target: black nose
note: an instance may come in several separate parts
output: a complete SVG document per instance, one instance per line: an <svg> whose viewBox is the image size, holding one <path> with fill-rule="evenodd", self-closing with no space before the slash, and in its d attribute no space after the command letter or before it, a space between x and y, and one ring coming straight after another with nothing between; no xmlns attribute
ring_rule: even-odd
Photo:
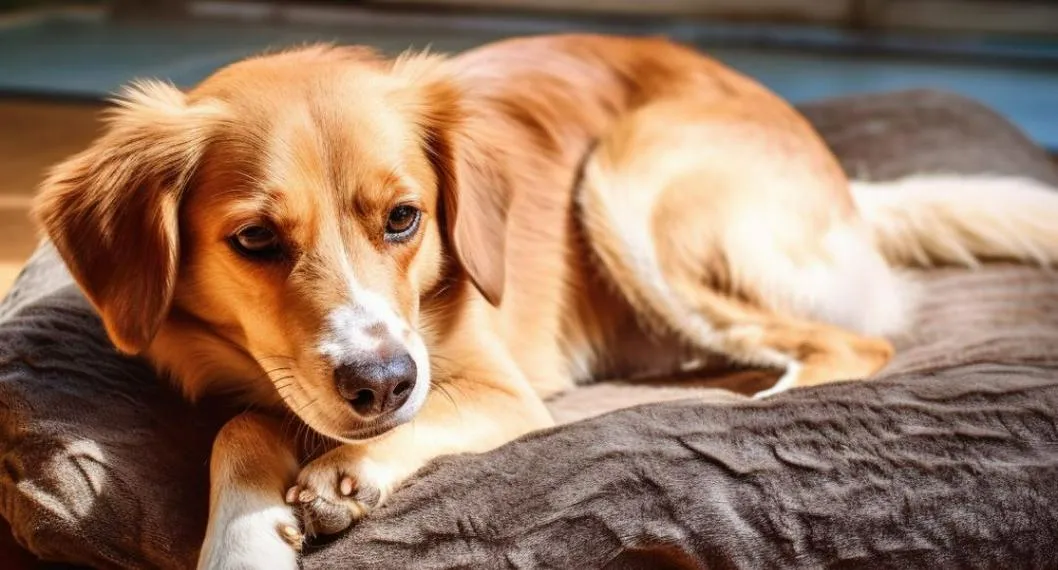
<svg viewBox="0 0 1058 570"><path fill-rule="evenodd" d="M416 383L417 369L414 361L407 352L401 351L393 356L375 359L364 359L340 366L333 372L339 394L348 401L356 413L366 420L397 409L406 402Z"/></svg>

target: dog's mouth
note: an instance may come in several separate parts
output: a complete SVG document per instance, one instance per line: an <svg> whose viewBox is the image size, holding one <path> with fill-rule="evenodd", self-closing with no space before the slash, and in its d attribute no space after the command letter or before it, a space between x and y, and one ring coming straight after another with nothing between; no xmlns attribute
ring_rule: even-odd
<svg viewBox="0 0 1058 570"><path fill-rule="evenodd" d="M323 436L344 443L360 443L386 435L394 429L412 420L418 410L408 410L400 409L369 420L362 419L350 410L347 403L335 394L311 394L313 390L299 386L294 390L289 390L281 395L288 410L304 423L307 427ZM294 391L302 393L295 395Z"/></svg>
<svg viewBox="0 0 1058 570"><path fill-rule="evenodd" d="M363 427L359 429L348 431L335 438L346 443L361 443L382 437L397 427L408 422L390 421L377 421L372 425Z"/></svg>

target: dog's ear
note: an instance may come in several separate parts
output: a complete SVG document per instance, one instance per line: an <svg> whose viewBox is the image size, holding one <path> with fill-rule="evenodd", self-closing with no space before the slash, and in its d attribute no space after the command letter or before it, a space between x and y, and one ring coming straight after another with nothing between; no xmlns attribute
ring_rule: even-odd
<svg viewBox="0 0 1058 570"><path fill-rule="evenodd" d="M443 223L449 246L474 284L490 303L498 306L502 299L505 278L507 218L511 197L510 184L494 155L494 144L504 144L489 136L487 123L480 118L467 116L463 111L461 91L453 80L438 79L424 86L425 100L420 112L425 142L437 176L443 208Z"/></svg>
<svg viewBox="0 0 1058 570"><path fill-rule="evenodd" d="M168 311L174 292L179 252L178 211L181 194L206 147L215 107L208 105L189 106L185 94L167 84L148 82L128 88L109 114L105 132L90 148L53 168L42 185L34 207L34 216L56 247L79 286L99 312L113 344L124 353L137 354L149 345Z"/></svg>

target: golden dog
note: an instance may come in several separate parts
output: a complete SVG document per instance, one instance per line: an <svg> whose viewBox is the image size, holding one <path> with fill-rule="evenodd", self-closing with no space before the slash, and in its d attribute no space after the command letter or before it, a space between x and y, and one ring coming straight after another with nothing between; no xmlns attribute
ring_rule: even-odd
<svg viewBox="0 0 1058 570"><path fill-rule="evenodd" d="M309 533L332 533L347 527L431 458L444 454L487 450L551 422L541 399L584 379L621 376L646 367L661 376L678 372L688 351L786 371L769 394L793 386L867 377L887 363L893 350L883 336L906 328L913 289L891 266L948 262L973 264L980 256L1051 262L1058 251L1058 198L1029 181L982 179L971 184L935 176L877 187L850 184L823 142L798 113L760 85L687 48L663 40L570 35L507 40L449 59L415 53L389 60L363 48L311 47L253 58L223 69L187 93L151 81L129 89L92 148L57 166L45 182L35 212L122 353L144 355L194 397L227 391L256 407L225 425L213 446L210 520L199 566L294 568L301 539L298 510ZM299 470L307 452L282 427L283 410L338 444Z"/></svg>

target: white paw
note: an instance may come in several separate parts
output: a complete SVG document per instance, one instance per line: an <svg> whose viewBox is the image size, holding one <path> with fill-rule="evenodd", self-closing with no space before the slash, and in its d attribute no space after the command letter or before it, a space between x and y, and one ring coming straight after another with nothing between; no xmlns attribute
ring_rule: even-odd
<svg viewBox="0 0 1058 570"><path fill-rule="evenodd" d="M295 570L298 566L298 556L303 540L296 517L292 509L278 501L278 497L266 496L262 494L236 493L227 495L224 500L211 514L206 538L199 556L198 570Z"/></svg>
<svg viewBox="0 0 1058 570"><path fill-rule="evenodd" d="M791 361L787 366L786 370L773 386L765 390L756 393L751 397L754 399L763 399L780 393L788 390L796 385L802 369L801 364L795 361Z"/></svg>

